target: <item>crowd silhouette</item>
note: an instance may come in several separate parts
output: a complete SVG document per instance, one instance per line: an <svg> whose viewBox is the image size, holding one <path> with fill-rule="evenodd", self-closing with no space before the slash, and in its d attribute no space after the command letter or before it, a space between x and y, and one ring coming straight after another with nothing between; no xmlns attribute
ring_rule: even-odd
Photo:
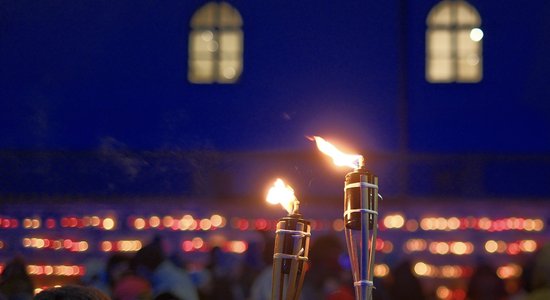
<svg viewBox="0 0 550 300"><path fill-rule="evenodd" d="M201 270L189 272L181 259L169 256L160 237L156 237L133 255L113 254L105 261L97 261L89 264L87 273L78 285L68 285L44 290L35 295L33 280L27 273L25 261L21 256L17 256L7 263L0 277L0 300L25 300L29 299L50 300L70 299L95 300L111 299L118 300L265 300L271 299L271 282L273 246L272 239L266 238L264 243L251 243L249 249L240 260L236 260L216 246L210 250L208 261ZM523 268L522 276L516 280L507 284L497 274L495 267L482 261L478 263L467 283L464 295L449 295L443 298L439 295L425 291L418 277L414 274L412 260L404 258L394 264L387 276L375 279L374 300L427 300L436 299L459 300L550 300L550 243L541 248ZM327 235L313 239L308 269L301 296L301 300L353 300L354 296L351 275L345 254L346 250L337 236Z"/></svg>

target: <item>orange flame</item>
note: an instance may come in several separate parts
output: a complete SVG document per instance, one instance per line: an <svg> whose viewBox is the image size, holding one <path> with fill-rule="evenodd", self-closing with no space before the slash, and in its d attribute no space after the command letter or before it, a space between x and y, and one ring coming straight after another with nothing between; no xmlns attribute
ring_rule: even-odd
<svg viewBox="0 0 550 300"><path fill-rule="evenodd" d="M275 204L279 204L291 215L294 211L296 202L298 201L294 194L294 190L288 185L286 185L282 179L278 178L270 189L267 195L266 199L268 203Z"/></svg>
<svg viewBox="0 0 550 300"><path fill-rule="evenodd" d="M362 155L356 154L348 154L344 153L338 149L333 145L321 137L315 136L311 140L315 141L318 148L321 152L331 157L335 165L340 166L347 166L355 169L359 168L362 164L364 159Z"/></svg>

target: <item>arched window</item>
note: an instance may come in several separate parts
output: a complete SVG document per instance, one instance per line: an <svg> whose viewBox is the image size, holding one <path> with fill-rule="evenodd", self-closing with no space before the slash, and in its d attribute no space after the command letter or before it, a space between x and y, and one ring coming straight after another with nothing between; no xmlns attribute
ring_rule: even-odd
<svg viewBox="0 0 550 300"><path fill-rule="evenodd" d="M464 82L479 82L482 78L482 44L483 32L479 27L481 24L481 19L476 9L466 2L462 0L444 0L431 9L427 19L426 46L426 80L433 83Z"/></svg>
<svg viewBox="0 0 550 300"><path fill-rule="evenodd" d="M191 32L189 38L189 62L188 79L194 83L235 83L241 75L243 63L242 59L243 49L243 43L242 20L238 11L226 2L209 2L197 10L192 17L191 22Z"/></svg>

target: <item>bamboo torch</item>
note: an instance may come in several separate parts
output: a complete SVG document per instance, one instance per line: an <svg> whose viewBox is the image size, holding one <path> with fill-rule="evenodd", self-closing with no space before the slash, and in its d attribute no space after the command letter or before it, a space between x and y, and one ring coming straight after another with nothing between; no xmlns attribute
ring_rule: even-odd
<svg viewBox="0 0 550 300"><path fill-rule="evenodd" d="M306 271L306 266L305 264L308 260L309 244L311 233L311 227L309 222L303 218L299 211L299 203L294 194L294 190L289 186L285 184L283 180L277 179L272 187L269 191L266 200L272 204L281 204L289 214L278 221L277 225L274 250L273 263L272 300L295 300L299 299Z"/></svg>
<svg viewBox="0 0 550 300"><path fill-rule="evenodd" d="M378 222L378 201L380 197L378 190L378 177L366 169L364 157L357 154L347 154L342 152L321 137L313 137L320 151L332 158L335 165L349 167L354 170L345 176L344 200L344 211L343 215L345 226L345 233L348 251L353 273L355 293L355 300L372 300L374 261Z"/></svg>

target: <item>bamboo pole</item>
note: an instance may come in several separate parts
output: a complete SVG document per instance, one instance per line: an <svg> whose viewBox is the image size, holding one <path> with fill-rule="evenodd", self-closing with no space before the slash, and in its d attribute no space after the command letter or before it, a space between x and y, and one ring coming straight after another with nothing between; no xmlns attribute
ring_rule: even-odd
<svg viewBox="0 0 550 300"><path fill-rule="evenodd" d="M291 265L289 274L288 276L289 278L287 294L286 300L292 300L296 299L297 291L296 287L297 287L298 272L300 261L299 257L303 251L302 246L302 242L303 236L296 234L291 234L293 243L292 255L295 255L295 258L291 260ZM297 223L295 229L292 230L304 231L304 223Z"/></svg>
<svg viewBox="0 0 550 300"><path fill-rule="evenodd" d="M369 256L370 256L369 245L369 213L362 211L361 214L361 237L362 253L360 253L360 278L361 282L360 289L360 299L367 299L368 290L368 286L362 282L368 280ZM361 209L369 209L368 201L369 203L369 197L368 188L360 188ZM367 176L361 174L360 179L360 183L368 182Z"/></svg>
<svg viewBox="0 0 550 300"><path fill-rule="evenodd" d="M282 271L283 258L274 256L273 260L272 287L272 300L277 300L281 299L282 295L282 290L284 283L283 277L281 273ZM284 239L284 235L276 234L275 241L274 252L275 254L279 253L283 252ZM286 221L280 220L277 225L277 229L286 229Z"/></svg>

